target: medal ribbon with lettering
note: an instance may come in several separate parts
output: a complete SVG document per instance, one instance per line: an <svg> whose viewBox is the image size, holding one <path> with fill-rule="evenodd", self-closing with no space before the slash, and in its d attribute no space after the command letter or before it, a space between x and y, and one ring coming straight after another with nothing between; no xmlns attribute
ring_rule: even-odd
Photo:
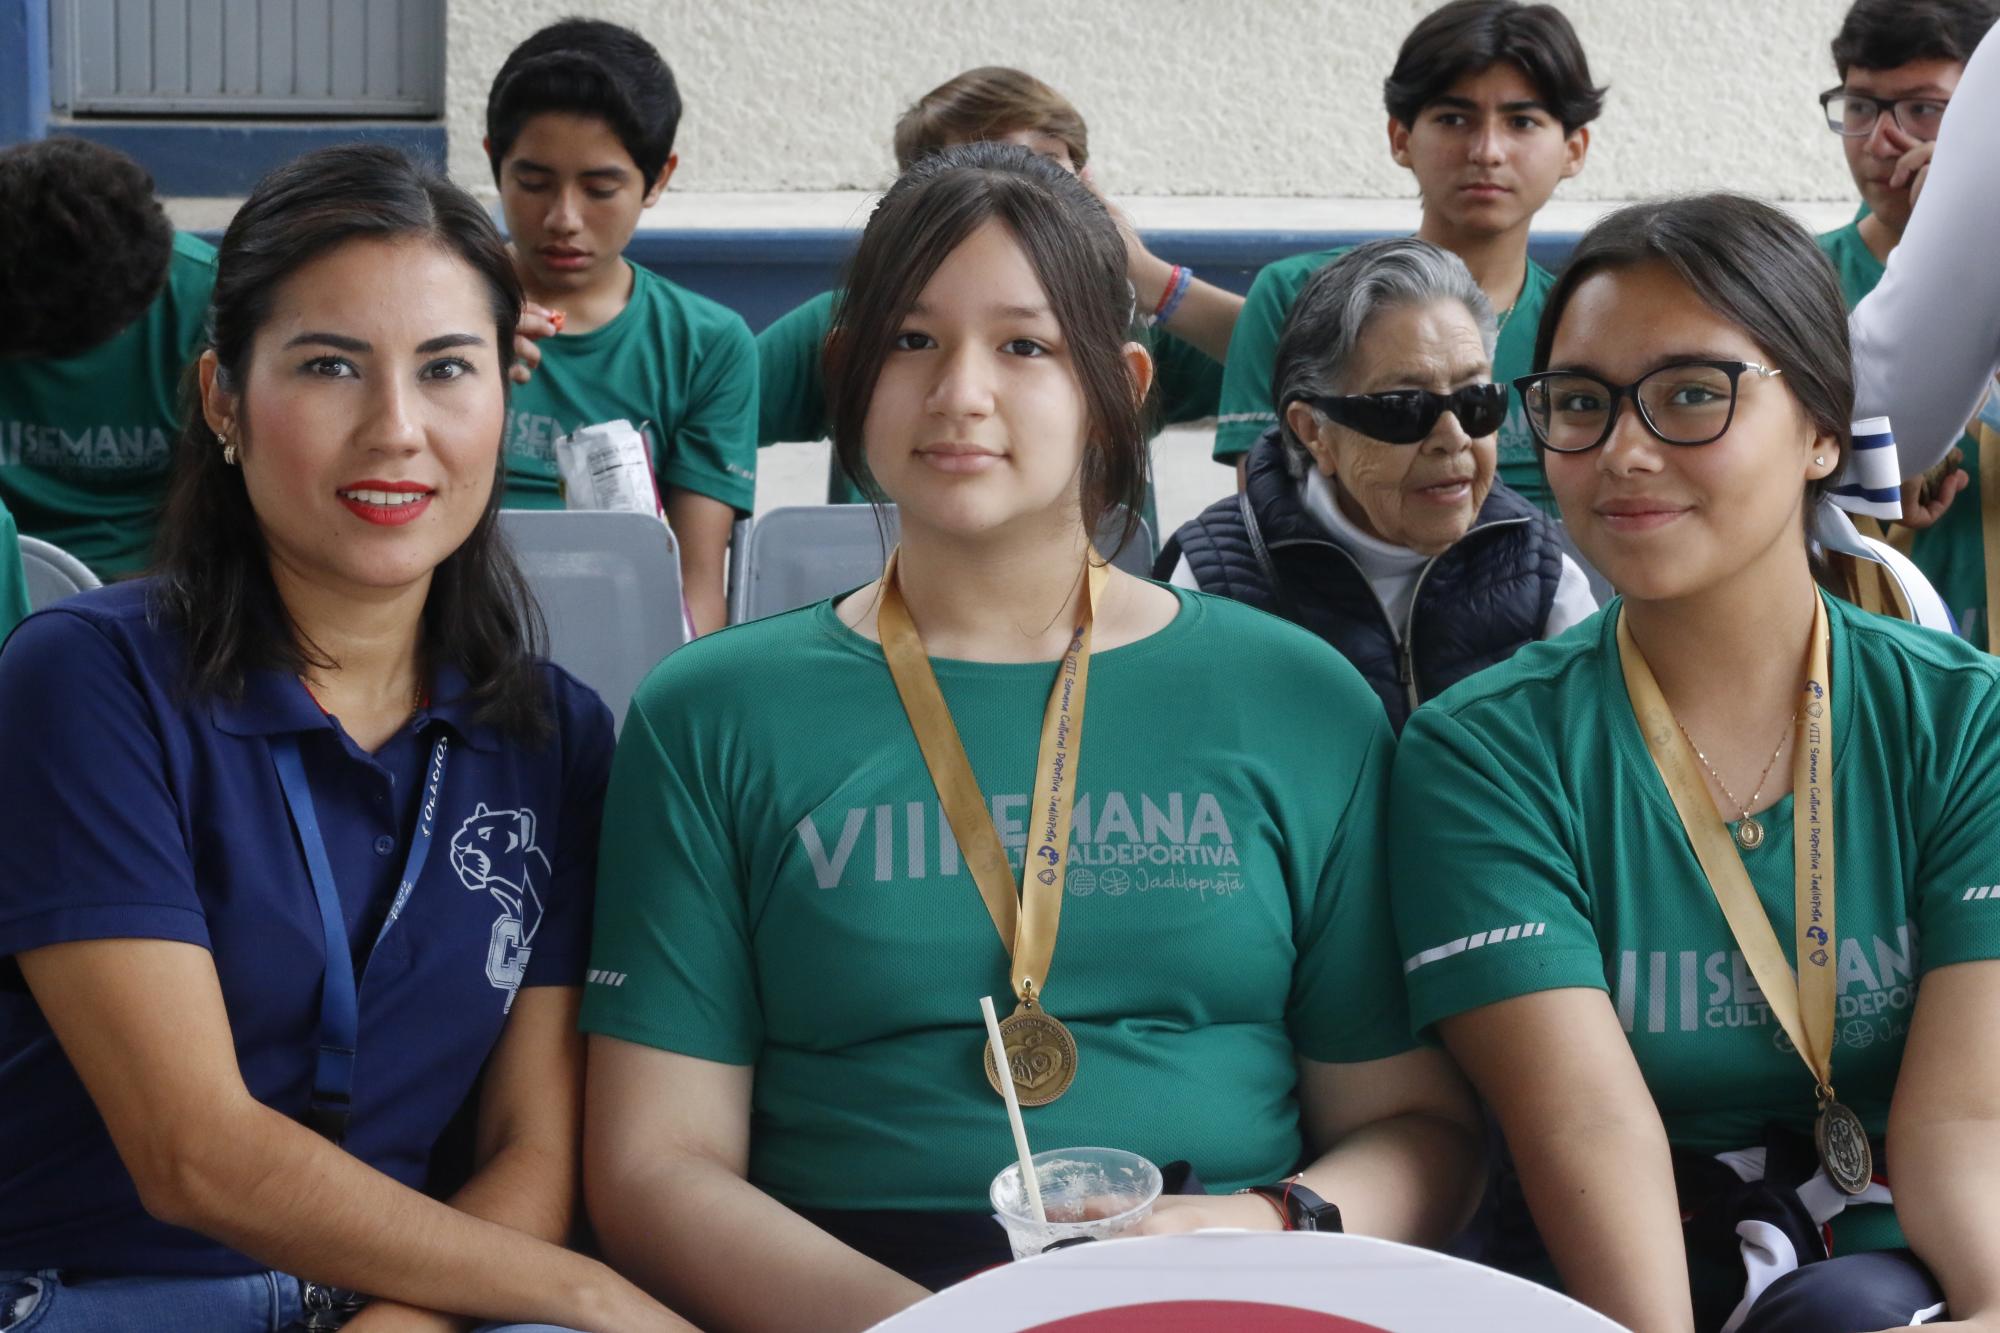
<svg viewBox="0 0 2000 1333"><path fill-rule="evenodd" d="M1815 1081L1818 1108L1814 1138L1826 1175L1850 1196L1870 1187L1873 1153L1860 1118L1836 1099L1831 1079L1837 957L1833 808L1834 724L1829 664L1830 633L1824 603L1816 594L1813 632L1793 764L1795 895L1797 966L1796 978L1721 815L1703 781L1691 747L1677 725L1622 615L1617 631L1621 665L1633 709L1651 755L1667 787L1696 856L1755 979Z"/></svg>
<svg viewBox="0 0 2000 1333"><path fill-rule="evenodd" d="M1094 613L1109 571L1094 560L1088 563L1078 621L1045 706L1031 801L1029 840L1024 852L1018 899L1009 862L925 650L900 593L896 575L897 553L892 552L884 571L877 624L884 655L960 851L1011 959L1010 983L1020 1003L1000 1026L1018 1099L1023 1106L1040 1106L1060 1098L1076 1076L1077 1050L1070 1032L1042 1009L1042 997L1057 938L1084 715ZM1000 1074L987 1048L986 1074L997 1092Z"/></svg>

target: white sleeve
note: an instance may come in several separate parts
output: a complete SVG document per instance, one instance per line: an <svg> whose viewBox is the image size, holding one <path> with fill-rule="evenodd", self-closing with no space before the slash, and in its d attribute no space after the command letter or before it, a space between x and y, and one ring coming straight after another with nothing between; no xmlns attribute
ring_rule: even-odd
<svg viewBox="0 0 2000 1333"><path fill-rule="evenodd" d="M1200 586L1185 555L1180 555L1169 580L1169 585L1199 591Z"/></svg>
<svg viewBox="0 0 2000 1333"><path fill-rule="evenodd" d="M1992 183L2000 155L2000 27L1994 28L1976 50L1949 105L1926 182L1903 238L1891 253L1883 281L1855 309L1850 319L1857 384L1856 418L1887 416L1896 438L1903 477L1916 477L1938 463L1962 434L2000 364L2000 209L1995 206Z"/></svg>
<svg viewBox="0 0 2000 1333"><path fill-rule="evenodd" d="M1545 639L1552 638L1595 613L1598 607L1585 573L1575 560L1565 554L1562 558L1562 572L1541 637Z"/></svg>

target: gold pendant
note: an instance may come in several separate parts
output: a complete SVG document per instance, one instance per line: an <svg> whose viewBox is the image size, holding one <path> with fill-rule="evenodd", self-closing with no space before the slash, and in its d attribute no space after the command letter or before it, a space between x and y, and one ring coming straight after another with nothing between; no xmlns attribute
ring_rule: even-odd
<svg viewBox="0 0 2000 1333"><path fill-rule="evenodd" d="M1754 850L1761 846L1765 838L1765 829L1756 818L1746 815L1741 820L1736 828L1734 836L1740 847L1746 850Z"/></svg>
<svg viewBox="0 0 2000 1333"><path fill-rule="evenodd" d="M1075 1077L1078 1061L1076 1042L1066 1027L1032 1002L1023 1002L999 1024L1019 1104L1025 1107L1038 1107L1055 1101L1067 1091ZM983 1043L986 1076L997 1094L1002 1090L990 1043Z"/></svg>
<svg viewBox="0 0 2000 1333"><path fill-rule="evenodd" d="M1838 1102L1828 1098L1821 1106L1814 1128L1815 1143L1822 1166L1835 1186L1850 1196L1865 1192L1872 1180L1872 1151L1865 1128L1856 1114Z"/></svg>

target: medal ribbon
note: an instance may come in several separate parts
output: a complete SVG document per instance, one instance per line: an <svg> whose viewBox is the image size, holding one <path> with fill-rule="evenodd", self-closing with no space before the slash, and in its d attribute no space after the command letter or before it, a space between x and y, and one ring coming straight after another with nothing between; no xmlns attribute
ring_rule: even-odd
<svg viewBox="0 0 2000 1333"><path fill-rule="evenodd" d="M1996 625L1996 616L2000 616L2000 428L1983 413L1970 427L1977 443L1983 567L1986 578L1985 617L1984 629L1991 648L2000 644L2000 625ZM1987 411L1993 408L1993 401L2000 391L1989 391Z"/></svg>
<svg viewBox="0 0 2000 1333"><path fill-rule="evenodd" d="M1622 614L1618 626L1618 647L1627 691L1647 747L1668 789L1695 854L1757 984L1815 1080L1821 1104L1834 1101L1831 1073L1837 966L1833 810L1834 729L1829 671L1829 626L1824 604L1816 592L1814 625L1793 765L1795 900L1798 969L1795 980L1775 932L1696 763Z"/></svg>
<svg viewBox="0 0 2000 1333"><path fill-rule="evenodd" d="M900 593L896 573L898 552L892 552L884 571L876 625L886 661L960 851L1013 964L1010 983L1024 1004L1035 1004L1046 981L1058 931L1084 713L1095 606L1109 571L1093 559L1088 565L1078 622L1045 706L1032 794L1029 842L1024 852L1018 900L1006 854L921 640Z"/></svg>

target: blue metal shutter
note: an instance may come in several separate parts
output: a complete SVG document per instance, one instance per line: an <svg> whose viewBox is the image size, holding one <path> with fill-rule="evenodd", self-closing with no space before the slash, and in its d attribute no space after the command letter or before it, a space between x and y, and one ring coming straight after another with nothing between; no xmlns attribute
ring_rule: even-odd
<svg viewBox="0 0 2000 1333"><path fill-rule="evenodd" d="M442 112L444 0L51 0L52 91L58 110L72 114L200 115L435 116Z"/></svg>

